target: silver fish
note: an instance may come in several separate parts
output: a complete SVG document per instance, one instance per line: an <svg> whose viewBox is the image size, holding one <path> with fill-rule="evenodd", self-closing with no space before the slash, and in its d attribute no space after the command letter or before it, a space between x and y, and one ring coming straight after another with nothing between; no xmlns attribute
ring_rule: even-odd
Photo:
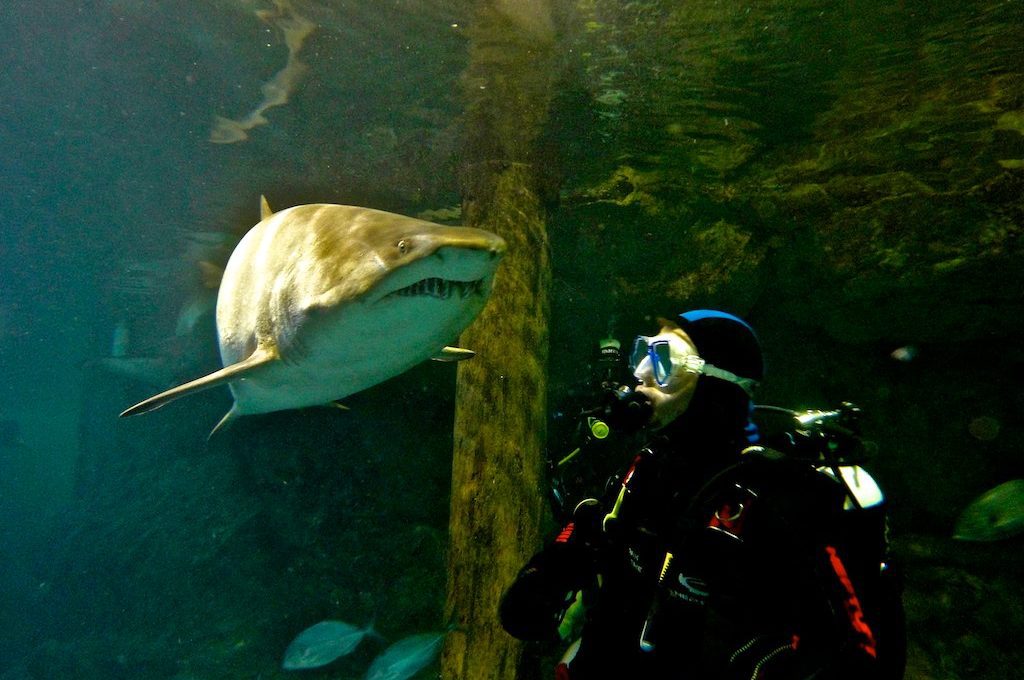
<svg viewBox="0 0 1024 680"><path fill-rule="evenodd" d="M448 631L412 635L394 643L375 659L365 675L365 680L406 680L431 663L437 658L443 641Z"/></svg>
<svg viewBox="0 0 1024 680"><path fill-rule="evenodd" d="M363 629L345 622L334 620L325 620L304 630L291 642L286 650L282 664L283 670L297 670L321 667L352 652L367 635L374 635L372 624Z"/></svg>
<svg viewBox="0 0 1024 680"><path fill-rule="evenodd" d="M1014 479L1001 484L986 492L970 503L957 520L953 537L960 540L979 541L995 541L1011 537L1024 532L1024 479Z"/></svg>
<svg viewBox="0 0 1024 680"><path fill-rule="evenodd" d="M918 356L918 350L916 346L912 345L905 345L895 349L890 353L890 357L894 360L905 363L913 361Z"/></svg>

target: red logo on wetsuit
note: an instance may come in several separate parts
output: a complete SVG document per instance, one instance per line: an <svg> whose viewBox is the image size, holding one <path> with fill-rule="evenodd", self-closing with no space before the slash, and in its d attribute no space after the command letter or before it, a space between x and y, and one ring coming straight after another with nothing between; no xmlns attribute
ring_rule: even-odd
<svg viewBox="0 0 1024 680"><path fill-rule="evenodd" d="M574 531L575 527L574 522L570 522L564 527L559 535L555 538L555 543L564 543L568 542Z"/></svg>
<svg viewBox="0 0 1024 680"><path fill-rule="evenodd" d="M715 510L708 523L708 527L737 539L741 538L748 507L756 496L751 490L736 485L720 502L717 510Z"/></svg>
<svg viewBox="0 0 1024 680"><path fill-rule="evenodd" d="M745 518L745 507L743 503L737 503L735 504L726 502L722 504L715 512L709 522L708 526L712 528L716 528L738 537L742 533L742 529Z"/></svg>

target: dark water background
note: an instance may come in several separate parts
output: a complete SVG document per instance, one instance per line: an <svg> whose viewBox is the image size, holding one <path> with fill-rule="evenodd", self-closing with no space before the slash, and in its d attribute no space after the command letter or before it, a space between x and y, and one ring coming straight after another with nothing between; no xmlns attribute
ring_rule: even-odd
<svg viewBox="0 0 1024 680"><path fill-rule="evenodd" d="M118 324L129 331L128 356L160 358L160 370L180 381L217 367L215 333L210 312L188 333L175 333L181 307L204 295L197 259L218 260L257 219L261 192L277 207L309 202L351 203L411 214L457 206L470 2L293 2L295 11L319 24L299 53L310 69L286 105L266 111L269 122L236 145L209 142L214 114L240 119L260 101L260 86L287 61L281 33L253 13L272 4L250 1L37 0L0 8L0 217L0 420L0 678L276 678L282 651L297 630L326 617L376 624L389 637L441 627L454 369L428 365L350 399L351 413L308 411L253 418L207 446L204 437L229 404L223 390L127 423L115 419L120 409L160 389L105 367ZM992 547L947 543L957 511L987 487L1021 475L1020 335L1024 323L1019 232L1024 212L1024 7L1020 2L830 3L809 0L752 4L593 1L560 4L554 25L530 2L514 3L513 26L564 41L564 62L546 136L560 192L550 226L555 270L550 400L557 403L576 376L580 353L610 329L623 339L652 330L652 316L715 303L748 315L762 332L770 365L765 399L803 408L856 400L869 410L868 434L883 452L875 469L895 500L902 547L910 562L911 678L1011 677L1020 662L1020 538ZM318 677L359 677L373 650L364 650ZM913 362L892 361L888 353L907 344L920 350ZM195 250L199 231L221 233L223 244Z"/></svg>

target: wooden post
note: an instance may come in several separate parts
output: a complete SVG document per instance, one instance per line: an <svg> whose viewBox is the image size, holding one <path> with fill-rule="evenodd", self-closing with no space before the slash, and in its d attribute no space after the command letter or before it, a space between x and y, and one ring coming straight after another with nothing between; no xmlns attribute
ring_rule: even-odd
<svg viewBox="0 0 1024 680"><path fill-rule="evenodd" d="M545 439L550 267L545 208L540 189L545 183L535 144L547 117L555 68L552 26L546 0L521 3L504 0L481 2L471 35L471 61L465 80L468 95L467 162L464 168L464 224L494 231L506 239L509 248L497 274L489 305L459 341L477 352L475 359L459 364L455 415L448 586L446 616L458 628L449 635L442 659L442 677L451 680L510 680L531 676L530 669L521 669L522 646L501 629L496 610L502 593L538 546L539 528L544 506L543 449ZM528 5L531 12L527 27L516 13Z"/></svg>

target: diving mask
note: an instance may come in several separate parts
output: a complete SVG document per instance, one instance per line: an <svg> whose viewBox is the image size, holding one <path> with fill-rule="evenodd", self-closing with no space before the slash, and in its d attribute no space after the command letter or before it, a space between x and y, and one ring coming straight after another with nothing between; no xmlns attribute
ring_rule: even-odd
<svg viewBox="0 0 1024 680"><path fill-rule="evenodd" d="M706 362L690 344L674 333L663 333L653 337L639 336L635 339L629 363L635 377L642 381L647 376L652 376L657 384L662 387L667 386L673 376L673 369L695 374L701 374L736 384L751 398L758 383L754 379L744 378Z"/></svg>

